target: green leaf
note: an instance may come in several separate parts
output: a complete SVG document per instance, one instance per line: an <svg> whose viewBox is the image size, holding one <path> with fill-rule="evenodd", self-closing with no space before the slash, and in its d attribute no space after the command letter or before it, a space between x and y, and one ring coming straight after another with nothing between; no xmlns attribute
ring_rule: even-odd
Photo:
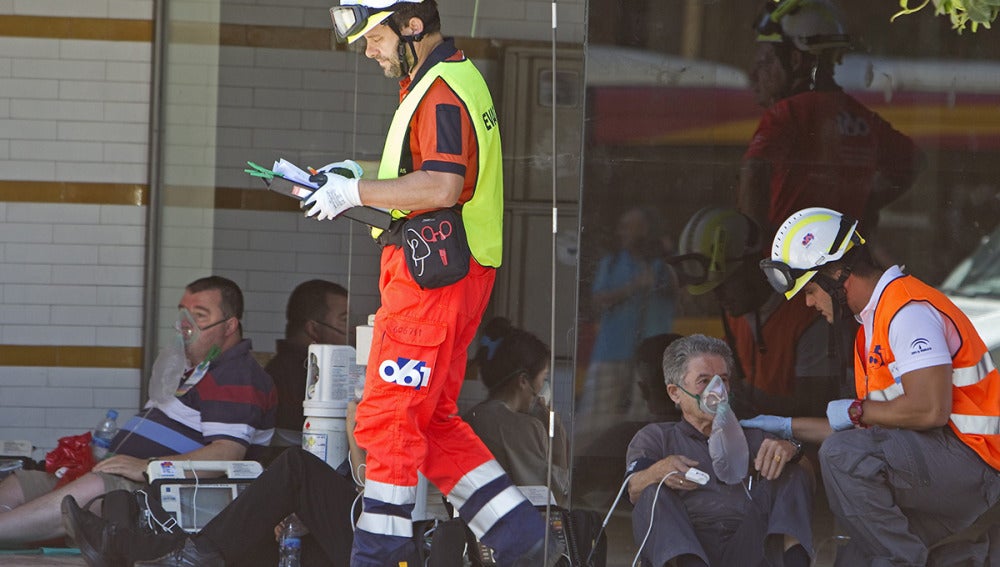
<svg viewBox="0 0 1000 567"><path fill-rule="evenodd" d="M928 4L930 0L925 0L922 4L915 8L909 8L909 0L899 0L899 3L902 10L893 15L890 19L890 22L895 20L898 17L902 15L906 15L914 13L922 9Z"/></svg>
<svg viewBox="0 0 1000 567"><path fill-rule="evenodd" d="M1000 0L933 0L935 8L935 15L948 15L953 27L960 35L967 27L971 28L972 32L976 32L979 26L989 29L1000 13ZM901 10L891 17L889 21L894 21L897 17L914 13L926 7L931 0L926 0L918 6L911 8L908 0L900 0Z"/></svg>

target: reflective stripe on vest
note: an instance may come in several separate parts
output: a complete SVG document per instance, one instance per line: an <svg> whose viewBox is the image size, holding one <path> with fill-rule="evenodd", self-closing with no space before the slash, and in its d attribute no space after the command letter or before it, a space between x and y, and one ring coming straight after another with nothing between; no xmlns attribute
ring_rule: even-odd
<svg viewBox="0 0 1000 567"><path fill-rule="evenodd" d="M953 386L960 388L976 384L987 377L995 368L990 352L986 352L980 360L974 365L962 368L953 368L952 381ZM869 391L869 399L884 401L892 400L904 393L902 385L897 382L882 390L873 390Z"/></svg>
<svg viewBox="0 0 1000 567"><path fill-rule="evenodd" d="M953 385L957 387L963 387L975 384L988 376L991 372L995 370L994 363L988 350L976 364L968 367L953 369Z"/></svg>
<svg viewBox="0 0 1000 567"><path fill-rule="evenodd" d="M421 101L435 80L441 77L464 104L476 133L478 164L477 177L472 198L462 205L462 216L471 252L481 266L499 267L502 257L503 189L501 141L495 108L488 88L482 76L471 61L463 59L459 61L442 61L432 66L404 97L395 113L387 135L378 174L379 179L397 178L404 149L404 144L408 143L407 129ZM404 216L409 212L393 210L392 214L396 219ZM377 237L382 230L372 229L372 237Z"/></svg>
<svg viewBox="0 0 1000 567"><path fill-rule="evenodd" d="M962 433L988 435L995 435L1000 434L1000 418L996 417L969 415L951 413L950 417L957 430Z"/></svg>
<svg viewBox="0 0 1000 567"><path fill-rule="evenodd" d="M859 329L855 363L857 395L875 400L891 400L903 394L903 388L889 368L895 360L888 337L890 323L899 310L910 302L921 301L930 304L953 323L961 339L960 347L952 357L952 409L949 424L962 441L975 451L989 464L995 468L1000 468L1000 376L985 345L966 315L939 291L910 276L903 276L889 283L878 300L872 327L871 352L865 347L864 329Z"/></svg>

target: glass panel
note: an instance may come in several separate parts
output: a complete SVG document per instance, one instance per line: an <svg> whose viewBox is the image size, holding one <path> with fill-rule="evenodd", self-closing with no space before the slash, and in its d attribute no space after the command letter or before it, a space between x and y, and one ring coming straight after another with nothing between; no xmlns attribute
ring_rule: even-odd
<svg viewBox="0 0 1000 567"><path fill-rule="evenodd" d="M247 305L242 328L262 360L270 358L285 335L285 306L292 289L303 281L320 277L348 288L351 326L365 322L378 306L379 251L362 225L339 219L328 223L305 218L292 199L267 191L261 180L243 173L248 161L267 167L280 158L312 168L349 157L362 163L366 177L375 177L389 123L398 104L398 84L384 77L378 65L364 56L364 41L354 48L335 44L329 29L329 2L200 0L168 3L165 60L160 70L163 81L161 174L158 184L163 200L157 283L160 300L154 347L172 341L177 302L187 282L213 273L233 279L242 287ZM500 3L440 2L444 30L475 63L490 87L503 134L505 203L503 260L484 320L500 316L537 337L553 351L551 403L565 427L571 430L577 368L573 360L576 348L578 227L583 145L585 2L560 2L556 70L554 75L550 7L526 0ZM458 402L463 412L488 396L473 366ZM477 352L478 340L469 347L470 358Z"/></svg>
<svg viewBox="0 0 1000 567"><path fill-rule="evenodd" d="M177 306L185 285L195 279L212 273L214 257L216 168L214 150L217 145L218 96L220 5L216 2L172 3L165 7L169 22L164 26L176 40L167 43L164 56L162 105L159 111L162 125L161 148L161 236L158 244L160 313L157 327L159 347L167 346L173 338L173 328L177 318Z"/></svg>
<svg viewBox="0 0 1000 567"><path fill-rule="evenodd" d="M905 264L906 271L935 286L954 270L946 289L973 320L991 350L1000 345L993 321L1000 310L993 277L998 206L995 111L1000 100L1000 43L982 32L958 34L929 8L890 22L898 3L840 2L840 17L808 20L809 7L785 20L799 43L775 48L754 30L766 2L683 0L590 0L587 6L586 83L577 366L581 392L575 415L574 502L605 511L610 505L624 472L627 442L645 423L678 420L662 384L642 382L663 351L666 333L703 333L736 345L737 361L733 370L734 406L740 414L821 415L827 399L854 395L850 358L840 357L825 322L801 302L798 315L768 288L755 262L770 252L771 236L786 217L805 206L832 206L861 220L860 230L884 265ZM629 523L615 521L609 557L628 565L637 550ZM824 542L825 565L835 546L831 517L825 507L816 515L815 540ZM706 215L702 208L738 208L759 222L755 228L730 213ZM850 340L849 317L837 328ZM713 472L706 452L697 467ZM839 26L850 36L850 48L842 41ZM670 259L682 254L686 261L671 265ZM851 353L847 342L838 352Z"/></svg>
<svg viewBox="0 0 1000 567"><path fill-rule="evenodd" d="M886 263L905 263L908 271L935 285L954 270L946 288L981 328L991 350L1000 348L987 323L1000 304L992 290L998 209L995 111L1000 101L999 45L988 30L958 35L929 9L889 22L894 3L845 3L842 18L854 46L834 68L833 81L904 135L881 154L862 144L832 144L830 138L860 138L883 125L870 115L843 113L826 130L805 128L799 134L754 87L793 64L790 54L774 62L756 40L760 5L734 0L601 0L558 2L557 48L553 54L550 6L526 0L441 3L445 32L475 61L491 88L503 133L505 196L504 258L485 318L503 317L541 339L553 352L552 403L570 436L571 506L605 515L622 484L627 444L643 424L679 419L660 376L662 351L673 334L702 333L735 341L763 331L776 306L760 278L732 287L730 277L750 277L783 213L768 211L769 195L783 173L807 180L807 204L842 203L863 220L862 229ZM397 86L357 49L333 43L326 2L200 0L168 3L161 115L161 231L156 242L160 307L153 346L169 344L180 291L191 280L213 272L234 279L246 293L245 333L265 360L284 336L286 302L294 286L313 278L332 280L349 289L349 326L360 324L378 307L378 252L359 223L306 220L295 203L242 172L248 160L267 167L278 158L313 167L353 157L373 176L397 98ZM821 325L807 342L797 330L766 344L744 343L733 376L738 412L783 409L791 385L756 375L755 364L780 352L812 352L811 365L792 357L779 364L787 374L822 377L814 405L789 411L814 411L828 396L848 391ZM695 213L706 207L734 208L749 189L756 162L766 162L762 197L744 199L743 209L765 222L755 231L717 219L683 235ZM869 174L841 180L837 159L872 168L895 164L881 175L901 192L878 211L856 195L836 201L839 189L876 187ZM618 513L609 526L611 562L629 563L635 551L628 514ZM465 411L488 396L472 367L458 404ZM916 142L924 157L921 171L910 181L906 139ZM771 144L754 133L766 128L789 128ZM728 335L719 312L729 310Z"/></svg>

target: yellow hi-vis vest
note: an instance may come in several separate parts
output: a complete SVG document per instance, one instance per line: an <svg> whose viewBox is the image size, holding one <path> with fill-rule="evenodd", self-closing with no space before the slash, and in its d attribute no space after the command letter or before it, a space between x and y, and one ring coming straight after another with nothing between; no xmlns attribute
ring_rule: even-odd
<svg viewBox="0 0 1000 567"><path fill-rule="evenodd" d="M495 108L488 88L482 76L470 60L463 59L459 61L442 61L431 67L403 99L395 113L388 132L378 173L378 179L390 179L399 177L400 163L408 140L407 129L418 106L434 81L440 76L463 103L474 127L477 142L478 174L471 199L462 205L461 214L471 252L480 265L499 268L502 258L503 186L501 141ZM401 218L407 215L407 211L392 210L393 218ZM377 237L382 230L372 229L372 237Z"/></svg>
<svg viewBox="0 0 1000 567"><path fill-rule="evenodd" d="M903 276L892 281L885 288L877 303L872 329L871 348L866 350L864 328L859 329L856 345L855 378L858 397L879 400L891 400L906 393L893 375L891 363L896 361L889 342L889 324L902 307L913 301L927 302L953 323L961 339L961 346L952 358L952 407L949 425L961 440L980 455L986 463L996 469L1000 469L1000 374L995 367L989 351L967 316L939 291L911 276ZM910 348L921 348L918 343Z"/></svg>

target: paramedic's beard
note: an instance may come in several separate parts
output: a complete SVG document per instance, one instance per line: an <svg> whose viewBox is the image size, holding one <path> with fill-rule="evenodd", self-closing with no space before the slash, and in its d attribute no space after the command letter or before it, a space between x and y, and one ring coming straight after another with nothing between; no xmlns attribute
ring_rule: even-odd
<svg viewBox="0 0 1000 567"><path fill-rule="evenodd" d="M385 77L392 79L401 79L403 75L401 66L397 58L390 59L378 58L376 60L383 70Z"/></svg>

